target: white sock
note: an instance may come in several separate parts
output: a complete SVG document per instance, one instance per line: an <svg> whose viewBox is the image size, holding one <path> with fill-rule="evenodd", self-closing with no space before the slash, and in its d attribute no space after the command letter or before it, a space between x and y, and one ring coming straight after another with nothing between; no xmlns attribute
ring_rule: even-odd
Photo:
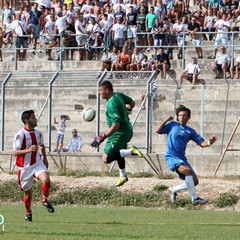
<svg viewBox="0 0 240 240"><path fill-rule="evenodd" d="M120 156L123 157L127 156L132 154L132 150L130 149L124 149L120 150Z"/></svg>
<svg viewBox="0 0 240 240"><path fill-rule="evenodd" d="M195 199L198 198L198 195L196 194L195 187L193 179L193 178L192 174L191 176L186 176L185 178L185 182L190 192L190 194L192 198L193 201Z"/></svg>
<svg viewBox="0 0 240 240"><path fill-rule="evenodd" d="M126 175L126 170L124 169L119 169L120 177L125 177Z"/></svg>
<svg viewBox="0 0 240 240"><path fill-rule="evenodd" d="M172 187L171 190L173 192L177 192L183 190L188 189L188 187L185 182L183 184Z"/></svg>

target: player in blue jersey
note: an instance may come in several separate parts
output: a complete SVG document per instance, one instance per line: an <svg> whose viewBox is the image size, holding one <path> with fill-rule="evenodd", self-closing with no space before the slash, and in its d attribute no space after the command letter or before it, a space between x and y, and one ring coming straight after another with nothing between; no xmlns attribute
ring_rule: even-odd
<svg viewBox="0 0 240 240"><path fill-rule="evenodd" d="M169 190L171 193L171 199L174 204L177 200L177 192L181 190L188 189L190 193L193 205L208 203L208 199L203 199L198 196L195 190L195 186L199 184L198 178L196 174L191 166L187 160L185 153L186 148L188 141L192 140L201 147L208 147L213 144L216 140L215 136L211 137L207 142L201 136L197 134L195 130L187 126L187 121L188 122L191 116L191 110L182 105L181 105L176 109L177 121L172 121L173 117L171 116L166 119L163 123L161 123L156 132L159 134L167 134L167 150L164 157L167 164L170 170L175 172L179 175L180 179L185 180L183 184L169 188Z"/></svg>
<svg viewBox="0 0 240 240"><path fill-rule="evenodd" d="M94 139L91 144L92 147L98 147L107 137L107 141L104 150L103 161L108 164L116 160L118 162L120 174L120 177L116 185L118 187L123 185L128 179L125 169L125 156L132 155L136 155L140 157L143 157L142 153L135 147L127 149L127 144L131 139L133 135L133 129L129 119L128 112L132 110L135 106L135 101L128 96L120 92L114 92L113 87L110 81L102 81L99 86L99 93L102 99L107 99L106 108L106 119L108 128L103 135L97 136Z"/></svg>

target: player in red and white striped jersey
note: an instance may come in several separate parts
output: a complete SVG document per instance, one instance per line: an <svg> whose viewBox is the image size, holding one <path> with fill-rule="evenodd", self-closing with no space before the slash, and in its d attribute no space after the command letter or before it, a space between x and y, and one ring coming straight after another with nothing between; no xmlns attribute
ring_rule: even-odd
<svg viewBox="0 0 240 240"><path fill-rule="evenodd" d="M25 205L26 211L25 221L32 221L32 211L31 207L32 197L32 187L36 177L38 179L42 182L42 205L46 207L49 212L53 213L54 209L47 199L49 194L50 186L50 179L48 171L48 163L45 150L43 135L41 131L34 129L37 125L37 120L35 114L33 110L23 111L21 119L25 126L15 135L13 142L13 146L14 154L16 157L16 164L18 167L18 181L20 188L24 193L23 201Z"/></svg>

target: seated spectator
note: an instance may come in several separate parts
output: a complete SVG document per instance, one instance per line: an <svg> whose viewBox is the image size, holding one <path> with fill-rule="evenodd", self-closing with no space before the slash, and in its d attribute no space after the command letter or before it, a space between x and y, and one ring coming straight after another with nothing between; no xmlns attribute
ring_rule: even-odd
<svg viewBox="0 0 240 240"><path fill-rule="evenodd" d="M81 152L81 150L84 144L81 136L79 136L77 131L78 130L74 129L72 131L72 136L69 140L68 146L67 149L68 152Z"/></svg>
<svg viewBox="0 0 240 240"><path fill-rule="evenodd" d="M141 67L141 62L144 56L142 52L140 52L138 48L134 48L133 53L131 57L131 62L129 68L130 71L140 71Z"/></svg>
<svg viewBox="0 0 240 240"><path fill-rule="evenodd" d="M235 70L235 75L236 79L239 79L240 74L239 76L240 68L240 56L238 56L235 61L236 63L236 65L232 67L231 66L230 72L231 70L231 75L232 79L234 76L234 72Z"/></svg>
<svg viewBox="0 0 240 240"><path fill-rule="evenodd" d="M220 77L220 73L223 73L223 78L226 79L226 73L229 72L230 72L231 78L233 78L230 71L231 63L231 55L226 52L226 48L223 46L220 47L220 51L217 55L213 65L212 64L212 69L215 74L215 79L221 78Z"/></svg>
<svg viewBox="0 0 240 240"><path fill-rule="evenodd" d="M116 71L116 66L118 59L118 52L117 48L113 47L112 53L111 53L107 59L102 61L102 63L101 72L102 72L106 69L108 71L112 71L110 72ZM100 74L97 77L98 79L101 75L101 73L98 73ZM112 73L111 73L109 78L112 78Z"/></svg>
<svg viewBox="0 0 240 240"><path fill-rule="evenodd" d="M140 70L141 72L146 71L151 71L152 67L152 63L149 59L148 61L148 58L145 54L141 62L141 68ZM148 74L141 73L140 72L139 77L144 77L150 75Z"/></svg>
<svg viewBox="0 0 240 240"><path fill-rule="evenodd" d="M122 52L119 54L118 59L116 66L116 70L119 71L129 71L129 66L131 59L128 53L127 49L128 48L124 46L122 49Z"/></svg>
<svg viewBox="0 0 240 240"><path fill-rule="evenodd" d="M4 47L6 47L11 48L13 44L13 38L11 28L12 21L12 17L10 15L7 19L7 24L5 24L3 25L4 43Z"/></svg>
<svg viewBox="0 0 240 240"><path fill-rule="evenodd" d="M179 89L181 89L182 85L184 79L188 80L191 84L192 82L192 89L194 89L196 84L201 83L199 82L203 83L199 80L199 74L201 73L201 69L198 63L197 64L197 59L196 57L192 57L190 62L183 71L180 78L180 82L178 88Z"/></svg>
<svg viewBox="0 0 240 240"><path fill-rule="evenodd" d="M156 59L155 64L152 68L152 70L154 70L159 69L161 72L161 77L162 79L166 79L166 74L169 69L170 71L171 66L168 56L164 51L164 49L165 48L161 47L159 49L159 54L156 56L157 60Z"/></svg>

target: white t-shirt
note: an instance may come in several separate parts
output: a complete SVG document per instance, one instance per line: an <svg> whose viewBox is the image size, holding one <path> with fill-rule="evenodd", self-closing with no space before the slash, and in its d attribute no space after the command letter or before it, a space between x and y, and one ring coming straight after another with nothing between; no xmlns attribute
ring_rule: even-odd
<svg viewBox="0 0 240 240"><path fill-rule="evenodd" d="M124 32L127 31L126 25L117 23L115 25L114 23L113 30L115 32L114 37L114 39L123 38L124 36Z"/></svg>
<svg viewBox="0 0 240 240"><path fill-rule="evenodd" d="M92 33L100 31L100 29L98 24L94 24L93 26L93 24L89 24L87 28L87 32L90 32L92 35ZM96 35L94 34L90 37L94 40L96 39Z"/></svg>
<svg viewBox="0 0 240 240"><path fill-rule="evenodd" d="M38 9L40 12L40 6L44 6L46 8L51 8L51 0L36 0L36 3L38 3Z"/></svg>
<svg viewBox="0 0 240 240"><path fill-rule="evenodd" d="M217 17L215 16L206 16L205 20L204 23L205 21L205 26L209 28L212 27L214 27L214 25L217 21Z"/></svg>
<svg viewBox="0 0 240 240"><path fill-rule="evenodd" d="M186 66L185 71L186 69L188 73L191 74L200 73L201 72L201 68L200 68L199 64L194 64L190 63Z"/></svg>
<svg viewBox="0 0 240 240"><path fill-rule="evenodd" d="M227 27L223 26L224 25L228 26L229 27L230 27L230 23L227 21L225 21L221 19L219 20L215 23L215 25L218 29L218 30L217 38L226 38L227 40L228 36L228 31Z"/></svg>
<svg viewBox="0 0 240 240"><path fill-rule="evenodd" d="M49 21L45 24L45 29L47 29L51 37L52 36L55 34L54 30L55 26L55 22Z"/></svg>
<svg viewBox="0 0 240 240"><path fill-rule="evenodd" d="M23 34L23 29L26 33L26 28L25 24L21 21L17 20L14 20L11 25L11 29L15 31L16 34L22 36Z"/></svg>
<svg viewBox="0 0 240 240"><path fill-rule="evenodd" d="M75 25L76 34L78 35L82 35L86 34L86 30L83 25L83 24L80 20L76 20Z"/></svg>
<svg viewBox="0 0 240 240"><path fill-rule="evenodd" d="M59 33L64 32L62 31L66 30L67 26L66 24L67 16L62 16L64 17L58 17L58 18L55 24L57 27Z"/></svg>

